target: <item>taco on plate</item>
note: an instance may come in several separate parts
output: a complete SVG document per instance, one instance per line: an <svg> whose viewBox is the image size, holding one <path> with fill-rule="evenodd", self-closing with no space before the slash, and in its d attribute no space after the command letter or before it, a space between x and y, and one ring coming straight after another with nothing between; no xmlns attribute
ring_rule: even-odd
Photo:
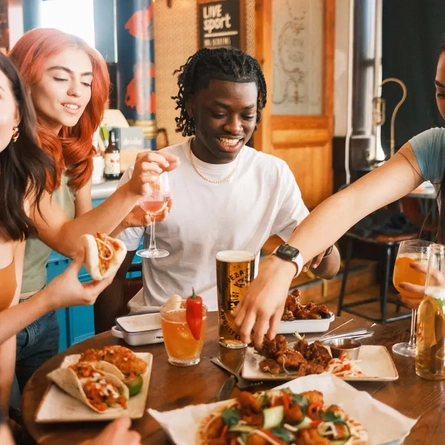
<svg viewBox="0 0 445 445"><path fill-rule="evenodd" d="M80 363L63 368L59 368L48 374L48 378L64 391L73 397L82 402L98 413L103 413L112 407L119 407L126 408L129 397L129 390L121 380L113 375L98 369L90 363Z"/></svg>
<svg viewBox="0 0 445 445"><path fill-rule="evenodd" d="M309 391L299 394L293 393L290 389L261 391L254 394L242 391L237 398L230 401L205 418L199 426L197 436L197 445L252 445L292 445L368 445L368 435L361 424L353 419L338 406L334 405L325 407L322 393L318 391Z"/></svg>
<svg viewBox="0 0 445 445"><path fill-rule="evenodd" d="M116 345L106 346L101 349L89 349L82 353L80 360L82 362L90 362L97 363L98 367L108 373L111 373L125 383L130 392L130 397L136 395L141 391L143 384L143 378L148 366L147 362L138 357L129 349L125 347Z"/></svg>

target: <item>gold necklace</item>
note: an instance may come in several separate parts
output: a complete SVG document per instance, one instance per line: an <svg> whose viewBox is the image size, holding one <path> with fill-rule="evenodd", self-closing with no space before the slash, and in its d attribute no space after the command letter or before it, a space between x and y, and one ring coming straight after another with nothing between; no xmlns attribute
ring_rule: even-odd
<svg viewBox="0 0 445 445"><path fill-rule="evenodd" d="M208 178L201 173L198 169L194 162L193 158L193 154L191 146L192 144L192 138L190 138L189 141L189 156L190 162L192 166L195 171L200 177L206 181L211 183L218 184L222 183L229 182L231 178L235 173L238 167L239 163L240 154L238 152L238 154L235 167L233 169L230 174L226 177L220 180L213 180Z"/></svg>

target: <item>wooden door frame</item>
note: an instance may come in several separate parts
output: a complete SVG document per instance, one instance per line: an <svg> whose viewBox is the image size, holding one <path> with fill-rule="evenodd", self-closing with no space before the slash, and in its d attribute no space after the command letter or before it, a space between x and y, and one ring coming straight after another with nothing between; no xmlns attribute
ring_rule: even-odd
<svg viewBox="0 0 445 445"><path fill-rule="evenodd" d="M297 117L293 116L293 120L297 119L300 128L310 129L329 128L326 136L332 140L333 130L334 71L335 39L331 37L335 35L335 0L324 0L323 23L324 27L323 42L324 51L323 64L323 99L322 114L318 116L308 116L302 115ZM272 103L272 36L272 0L255 0L255 20L256 56L260 63L268 86L267 100L270 108ZM258 127L255 139L255 148L265 152L273 151L272 134L272 125L278 129L289 129L289 116L273 115L269 112L262 115L262 120ZM278 144L278 148L286 148L286 143Z"/></svg>

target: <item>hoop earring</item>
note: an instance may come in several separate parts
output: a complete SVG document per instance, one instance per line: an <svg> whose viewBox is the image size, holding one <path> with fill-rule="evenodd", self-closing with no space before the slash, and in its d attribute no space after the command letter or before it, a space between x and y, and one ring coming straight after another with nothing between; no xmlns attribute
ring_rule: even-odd
<svg viewBox="0 0 445 445"><path fill-rule="evenodd" d="M15 143L18 139L20 135L20 134L18 126L14 126L13 129L12 137L11 138L12 142L14 142Z"/></svg>

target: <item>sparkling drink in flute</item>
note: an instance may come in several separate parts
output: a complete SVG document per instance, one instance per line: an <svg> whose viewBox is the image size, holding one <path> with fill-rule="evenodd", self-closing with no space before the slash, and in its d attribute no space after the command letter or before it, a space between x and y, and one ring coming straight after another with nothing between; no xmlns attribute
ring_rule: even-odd
<svg viewBox="0 0 445 445"><path fill-rule="evenodd" d="M248 284L252 281L255 275L255 254L245 251L221 251L217 253L216 258L217 286L219 321L219 343L228 348L236 349L248 346L241 341L234 322L234 311L239 302L243 297L247 289Z"/></svg>
<svg viewBox="0 0 445 445"><path fill-rule="evenodd" d="M430 256L426 281L426 285L425 296L420 305L418 311L417 331L416 354L416 374L420 377L431 380L441 380L445 379L445 315L444 311L445 303L445 246L434 244L430 248Z"/></svg>
<svg viewBox="0 0 445 445"><path fill-rule="evenodd" d="M139 206L144 210L149 213L151 217L150 232L150 241L148 249L141 249L136 252L137 255L143 258L162 258L168 256L169 252L164 249L158 249L156 245L155 232L155 218L167 207L170 196L168 174L165 172L160 175L157 181L150 183L149 191L147 193L139 202Z"/></svg>

